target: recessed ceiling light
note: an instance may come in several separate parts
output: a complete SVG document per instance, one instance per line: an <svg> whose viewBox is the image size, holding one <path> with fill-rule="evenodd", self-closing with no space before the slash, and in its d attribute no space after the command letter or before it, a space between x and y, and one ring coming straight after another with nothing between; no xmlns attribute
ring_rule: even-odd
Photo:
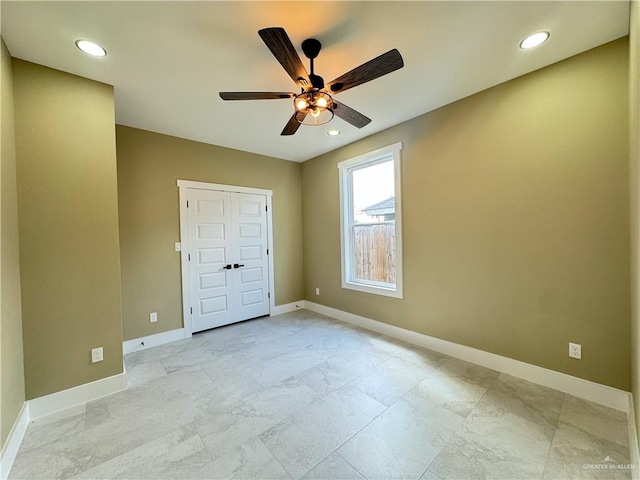
<svg viewBox="0 0 640 480"><path fill-rule="evenodd" d="M105 57L107 53L105 49L99 45L93 42L86 40L77 40L75 43L78 48L85 53L92 56L97 57Z"/></svg>
<svg viewBox="0 0 640 480"><path fill-rule="evenodd" d="M519 45L521 49L530 49L538 46L545 42L550 36L549 32L542 31L531 35L525 38Z"/></svg>
<svg viewBox="0 0 640 480"><path fill-rule="evenodd" d="M331 130L327 132L327 135L332 136L336 136L340 134L340 131L338 130Z"/></svg>

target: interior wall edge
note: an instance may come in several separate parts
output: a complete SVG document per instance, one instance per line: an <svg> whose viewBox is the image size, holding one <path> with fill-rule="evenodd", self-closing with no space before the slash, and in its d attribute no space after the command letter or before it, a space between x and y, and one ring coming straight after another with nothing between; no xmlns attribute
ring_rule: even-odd
<svg viewBox="0 0 640 480"><path fill-rule="evenodd" d="M635 428L636 438L629 446L636 444L636 454L640 431L640 264L640 1L632 0L630 5L629 97L630 145L629 165L630 200L630 221L631 269L630 273L631 285L631 379L635 410L634 415L636 422ZM634 479L640 476L639 467L633 471Z"/></svg>
<svg viewBox="0 0 640 480"><path fill-rule="evenodd" d="M629 406L627 410L628 438L629 443L630 461L634 467L632 470L632 480L638 480L640 477L640 453L637 428L637 421L635 413L635 402L633 393L629 393Z"/></svg>
<svg viewBox="0 0 640 480"><path fill-rule="evenodd" d="M0 35L0 81L1 103L0 128L1 147L0 178L0 368L0 448L4 448L5 441L9 438L10 431L26 399L24 368L23 317L20 260L20 241L18 229L17 163L15 129L14 75L11 55L4 41Z"/></svg>
<svg viewBox="0 0 640 480"><path fill-rule="evenodd" d="M0 480L6 480L8 477L27 429L30 420L29 409L29 405L26 400L22 405L20 410L13 424L0 453Z"/></svg>

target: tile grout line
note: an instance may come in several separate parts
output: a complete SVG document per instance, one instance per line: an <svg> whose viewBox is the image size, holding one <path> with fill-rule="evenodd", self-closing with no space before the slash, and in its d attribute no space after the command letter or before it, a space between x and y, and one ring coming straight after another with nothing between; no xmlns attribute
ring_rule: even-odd
<svg viewBox="0 0 640 480"><path fill-rule="evenodd" d="M316 464L304 473L301 477L305 475L314 468L321 463L329 456L333 453L337 451L343 444L347 442L354 436L365 428L372 422L385 412L389 407L374 399L365 393L361 392L376 402L386 407L381 413L373 417L372 420L359 430L347 440L341 444L324 457ZM308 405L302 409L287 417L277 424L265 430L257 435L258 437L267 431L277 427L281 424L310 407L320 402L330 394L343 389L349 384L347 384L339 388L321 396L320 398L313 402ZM286 468L287 473L290 473ZM293 475L289 474L293 477L294 479Z"/></svg>
<svg viewBox="0 0 640 480"><path fill-rule="evenodd" d="M339 454L338 450L375 421L379 418L387 411L392 407L387 406L378 400L372 397L356 388L359 392L370 398L374 401L385 407L385 409L378 414L371 418L372 419L361 428L324 457L316 464L308 470L302 476L306 475L310 471L317 467L321 463L334 453L338 454L350 465L360 473L351 463ZM348 384L336 390L336 391L345 388Z"/></svg>
<svg viewBox="0 0 640 480"><path fill-rule="evenodd" d="M560 417L564 406L567 399L567 394L563 392L563 397L558 418L555 423L554 432L549 444L549 446L540 478L544 478L544 475L547 469L549 462L550 455L552 451L554 441L558 432L560 421Z"/></svg>
<svg viewBox="0 0 640 480"><path fill-rule="evenodd" d="M418 478L420 480L426 473L432 465L436 460L444 448L455 438L456 434L462 427L471 413L487 394L491 386L489 386L467 414L463 417L463 421L461 421L457 428L453 430L450 437L440 448L429 464L421 474ZM409 394L419 387L420 383L434 375L443 365L443 361L437 366L439 367L435 369L426 377L420 382L411 390L404 395L409 395ZM459 416L459 414L442 406L440 407L448 410L454 414ZM460 378L465 379L462 377L458 377L452 376L452 378Z"/></svg>
<svg viewBox="0 0 640 480"><path fill-rule="evenodd" d="M364 477L368 478L354 466L349 461L339 454L338 450L375 421L417 387L423 381L437 371L441 367L441 363L423 378L415 384L416 385L396 400L389 406L372 397L368 394L355 387L351 386L355 381L365 375L375 367L372 367L341 387L334 390L330 393L344 389L348 387L353 388L378 403L384 406L386 408L375 416L365 425L352 435L313 466L302 475L303 476L312 470L334 453L340 456L344 460L353 468ZM383 363L389 360L396 359L402 359L393 355L388 358L377 356ZM315 403L319 402L329 394L325 394L325 395ZM369 352L364 351L365 354L369 354ZM312 405L311 404L305 408L305 409Z"/></svg>
<svg viewBox="0 0 640 480"><path fill-rule="evenodd" d="M314 465L305 472L301 477L302 477L318 466L321 463L334 453L339 454L337 451L339 449L346 443L363 430L390 408L378 400L374 398L354 387L349 385L359 378L363 376L374 367L364 372L360 375L338 388L327 393L322 395L322 397L315 401L310 404L303 409L296 413L296 414L308 408L322 400L330 394L347 388L348 387L353 388L361 393L365 395L374 401L385 407L385 409L377 415L374 416L370 421L341 444L320 460ZM277 427L281 423L283 423L286 419L281 422L273 427L266 430ZM355 469L346 459L344 460ZM295 414L286 418L288 419L294 416ZM286 468L287 473L290 473ZM260 435L265 432L262 432Z"/></svg>
<svg viewBox="0 0 640 480"><path fill-rule="evenodd" d="M60 440L63 440L73 435L75 435L79 432L70 432L65 435L53 439L45 443L37 445L37 446L25 449L23 448L24 442L23 438L20 448L16 456L26 453L31 452L35 450L49 445ZM68 420L77 416L81 415L83 416L82 423L82 427L80 431L86 430L86 411L84 411L80 414L74 415L64 418L52 423L57 423L63 420ZM30 427L36 423L38 419L30 420L27 426L27 430L25 432L24 438L27 438L29 431ZM55 415L60 413L61 411L50 414ZM75 408L78 406L70 407L71 408ZM46 416L40 418L46 418Z"/></svg>
<svg viewBox="0 0 640 480"><path fill-rule="evenodd" d="M200 441L204 447L207 454L209 458L209 462L206 464L208 465L216 460L217 459L213 458L212 454L209 448L205 442L204 441L201 435L197 425L194 421L193 423L194 429Z"/></svg>
<svg viewBox="0 0 640 480"><path fill-rule="evenodd" d="M343 456L338 452L337 453L337 449L336 448L335 454L339 456L341 458L349 465L358 473L364 478L368 480L368 477L356 467L353 465Z"/></svg>
<svg viewBox="0 0 640 480"><path fill-rule="evenodd" d="M271 455L289 476L291 479L295 478L281 462L273 452L260 437L260 435L265 432L263 432L252 438L257 438L260 443L268 450ZM307 473L309 472L305 472L305 474Z"/></svg>

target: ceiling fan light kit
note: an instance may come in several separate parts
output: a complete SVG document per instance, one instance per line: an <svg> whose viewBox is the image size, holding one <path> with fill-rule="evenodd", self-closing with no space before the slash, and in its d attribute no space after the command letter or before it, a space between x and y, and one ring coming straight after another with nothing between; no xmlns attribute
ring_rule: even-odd
<svg viewBox="0 0 640 480"><path fill-rule="evenodd" d="M375 79L404 67L403 59L397 49L391 50L357 67L325 85L324 79L315 73L314 61L321 49L321 43L316 39L307 39L302 42L302 49L305 55L310 61L310 73L308 73L284 29L280 27L273 27L260 30L259 35L275 57L300 89L300 94L281 92L220 92L220 97L224 100L256 100L293 98L294 112L280 135L294 135L300 125L316 126L329 123L336 115L359 129L371 123L371 119L350 107L333 99L332 94L336 94Z"/></svg>
<svg viewBox="0 0 640 480"><path fill-rule="evenodd" d="M294 103L296 111L296 119L300 124L314 126L326 124L333 119L334 115L333 109L334 104L332 98L328 93L320 91L311 91L299 94L294 99Z"/></svg>

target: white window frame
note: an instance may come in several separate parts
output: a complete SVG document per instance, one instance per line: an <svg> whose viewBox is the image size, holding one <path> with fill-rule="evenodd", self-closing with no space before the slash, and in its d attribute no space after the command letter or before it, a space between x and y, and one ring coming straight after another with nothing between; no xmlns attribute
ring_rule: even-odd
<svg viewBox="0 0 640 480"><path fill-rule="evenodd" d="M341 264L342 288L397 298L403 298L402 251L401 170L401 156L402 142L393 144L338 163L340 187ZM394 289L387 284L360 280L356 282L352 277L353 239L350 230L353 224L352 191L351 171L384 162L393 160L394 168L395 210L396 268L396 284Z"/></svg>

